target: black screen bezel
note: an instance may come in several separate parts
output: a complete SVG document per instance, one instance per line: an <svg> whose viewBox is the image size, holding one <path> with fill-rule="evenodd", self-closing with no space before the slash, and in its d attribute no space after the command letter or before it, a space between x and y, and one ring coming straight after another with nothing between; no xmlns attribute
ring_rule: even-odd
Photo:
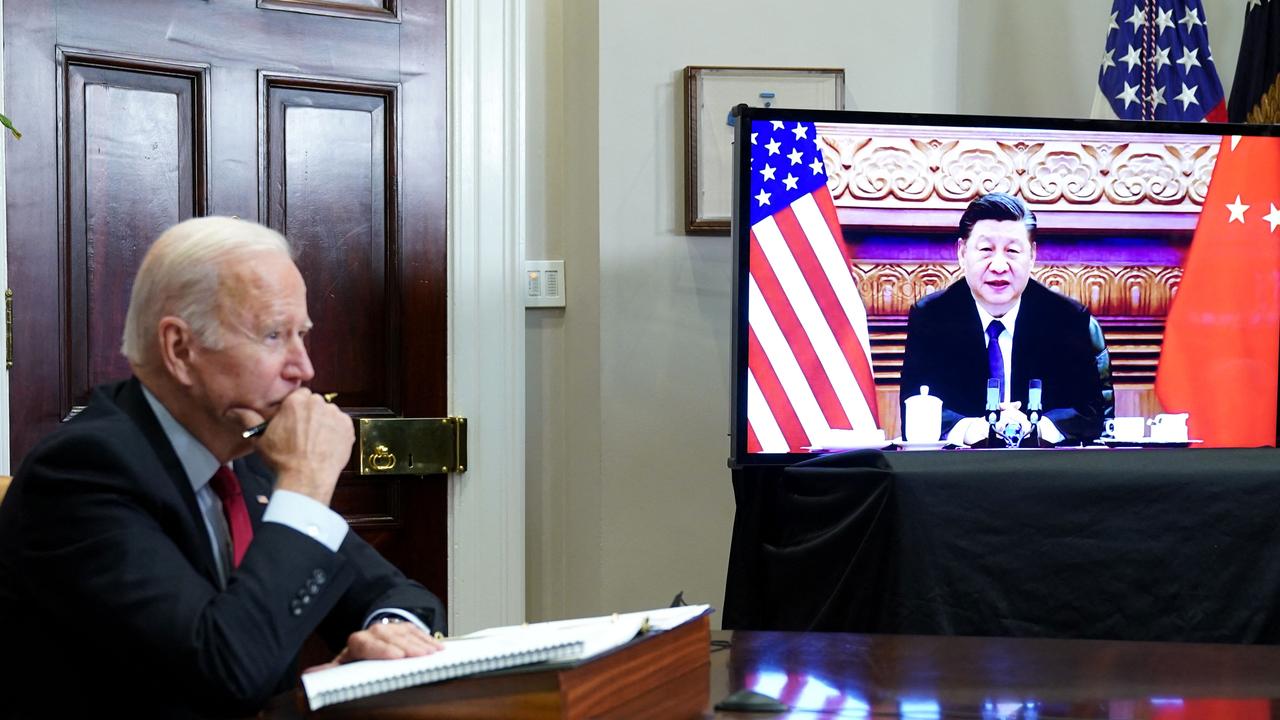
<svg viewBox="0 0 1280 720"><path fill-rule="evenodd" d="M994 128L1014 128L1099 132L1280 137L1280 125L1107 120L1004 116L758 108L739 104L733 111L736 118L734 135L731 234L734 245L734 275L732 300L733 322L731 357L732 388L729 468L736 469L751 466L770 466L787 465L815 457L817 453L747 453L747 436L747 309L744 296L749 270L749 227L750 150L749 133L752 122L773 120L799 122ZM1280 447L1280 421L1278 417L1276 445ZM1280 387L1278 383L1276 406L1280 409Z"/></svg>

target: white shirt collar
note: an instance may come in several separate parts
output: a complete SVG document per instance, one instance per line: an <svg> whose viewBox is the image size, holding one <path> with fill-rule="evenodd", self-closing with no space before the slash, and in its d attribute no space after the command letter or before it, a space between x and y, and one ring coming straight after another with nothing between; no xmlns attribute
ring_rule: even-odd
<svg viewBox="0 0 1280 720"><path fill-rule="evenodd" d="M993 319L1000 319L1006 330L1012 337L1016 323L1017 316L1020 309L1021 299L1021 295L1015 302L1013 306L1002 316L997 318L988 313L979 302L975 299L975 304L980 317L981 329L984 334Z"/></svg>
<svg viewBox="0 0 1280 720"><path fill-rule="evenodd" d="M145 386L141 385L144 396L155 415L186 473L193 490L198 493L210 480L219 465L215 456L192 435Z"/></svg>

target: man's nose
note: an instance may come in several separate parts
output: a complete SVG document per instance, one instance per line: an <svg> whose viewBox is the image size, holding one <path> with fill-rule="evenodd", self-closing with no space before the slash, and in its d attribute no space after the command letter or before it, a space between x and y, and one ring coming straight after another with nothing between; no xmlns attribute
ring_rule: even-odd
<svg viewBox="0 0 1280 720"><path fill-rule="evenodd" d="M284 370L286 378L304 383L309 382L314 376L314 370L304 343L301 337L296 337L292 343Z"/></svg>
<svg viewBox="0 0 1280 720"><path fill-rule="evenodd" d="M989 269L994 272L1004 272L1008 270L1010 266L1008 259L1002 254L996 254L991 259L988 265Z"/></svg>

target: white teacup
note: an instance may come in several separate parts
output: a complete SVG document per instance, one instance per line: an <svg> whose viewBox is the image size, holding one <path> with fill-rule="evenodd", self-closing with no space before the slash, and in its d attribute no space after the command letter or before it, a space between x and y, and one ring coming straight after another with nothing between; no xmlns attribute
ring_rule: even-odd
<svg viewBox="0 0 1280 720"><path fill-rule="evenodd" d="M1152 440L1163 442L1186 442L1189 436L1187 424L1189 413L1177 413L1175 414L1158 414L1150 422Z"/></svg>
<svg viewBox="0 0 1280 720"><path fill-rule="evenodd" d="M1146 430L1146 418L1139 416L1125 416L1105 420L1105 438L1121 441L1140 441L1144 439Z"/></svg>
<svg viewBox="0 0 1280 720"><path fill-rule="evenodd" d="M937 442L941 435L941 424L942 402L939 397L929 395L929 386L921 386L919 395L909 397L904 401L906 412L904 427L905 439L909 442Z"/></svg>

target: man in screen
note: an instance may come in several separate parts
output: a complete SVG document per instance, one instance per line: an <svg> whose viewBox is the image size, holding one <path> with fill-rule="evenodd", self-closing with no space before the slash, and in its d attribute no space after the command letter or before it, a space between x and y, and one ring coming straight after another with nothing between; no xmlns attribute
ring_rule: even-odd
<svg viewBox="0 0 1280 720"><path fill-rule="evenodd" d="M974 444L988 437L989 424L985 416L988 378L999 381L999 427L1016 422L1024 433L1030 429L1027 400L1031 379L1042 381L1042 411L1038 426L1041 439L1052 444L1088 442L1102 435L1104 418L1113 413L1109 359L1101 329L1089 312L1079 303L1041 285L1030 277L1035 263L1036 216L1017 198L1003 193L990 193L973 201L960 218L956 254L965 279L920 300L910 310L900 391L903 402L926 385L943 403L942 439L957 444Z"/></svg>
<svg viewBox="0 0 1280 720"><path fill-rule="evenodd" d="M340 652L334 662L425 655L441 647L429 631L444 631L443 607L436 596L401 574L328 507L355 440L352 419L305 386L314 374L304 339L310 327L305 286L285 238L261 225L230 218L209 217L185 221L166 231L147 252L135 280L125 322L123 349L134 376L95 389L86 408L29 452L0 508L0 656L0 717L168 717L252 715L274 694L295 686L299 651L313 630ZM245 430L270 420L264 433L246 440Z"/></svg>

